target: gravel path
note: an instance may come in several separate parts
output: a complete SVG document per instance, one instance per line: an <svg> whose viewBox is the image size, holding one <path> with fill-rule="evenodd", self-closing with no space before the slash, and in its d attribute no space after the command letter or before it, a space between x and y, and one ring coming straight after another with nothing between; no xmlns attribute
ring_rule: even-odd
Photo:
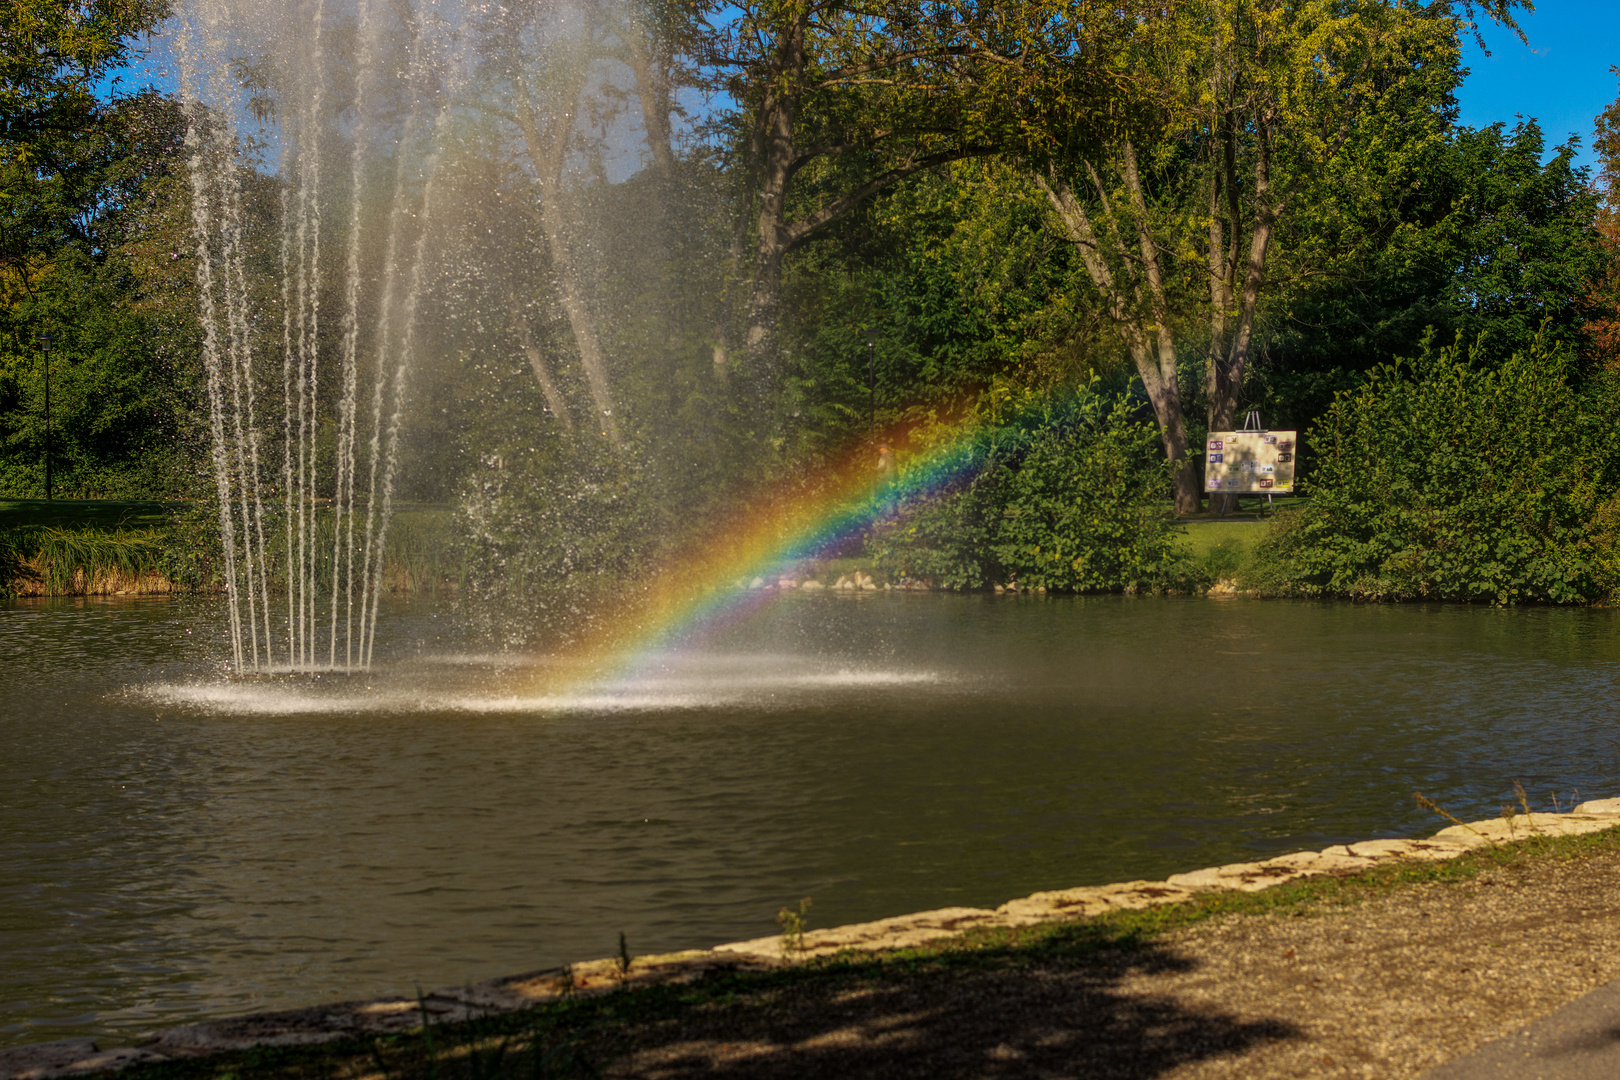
<svg viewBox="0 0 1620 1080"><path fill-rule="evenodd" d="M703 1007L675 1022L621 1031L608 1075L618 1077L1052 1077L1193 1078L1412 1077L1541 1017L1587 991L1620 977L1620 856L1607 853L1579 859L1534 859L1487 870L1467 884L1402 887L1353 907L1298 914L1226 917L1152 939L1148 946L1030 970L964 971L816 998L800 992L765 1009L752 1005Z"/></svg>

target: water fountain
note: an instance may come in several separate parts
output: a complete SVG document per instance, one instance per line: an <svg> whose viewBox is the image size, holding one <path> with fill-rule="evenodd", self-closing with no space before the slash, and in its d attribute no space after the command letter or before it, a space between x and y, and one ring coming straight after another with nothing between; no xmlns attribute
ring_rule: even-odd
<svg viewBox="0 0 1620 1080"><path fill-rule="evenodd" d="M417 350L417 313L432 230L437 135L455 59L430 33L428 8L415 10L405 73L380 69L376 4L358 0L351 12L320 2L283 5L199 0L182 8L172 35L181 93L190 120L186 136L205 370L234 669L365 669L371 662L398 465L403 400ZM278 146L280 342L261 333L268 307L249 281L242 177L246 152L260 145ZM384 78L408 99L383 213L368 205L367 174L376 147L375 102ZM339 336L334 348L323 309L323 248L333 230L343 250ZM323 176L324 136L339 115L348 121L348 175L333 185ZM337 399L332 478L320 476L320 402L335 391ZM387 232L380 267L362 265L368 225L378 220ZM381 276L381 299L368 310L361 302L365 281ZM265 404L260 388L276 389L272 370L279 367L280 408ZM341 229L328 229L326 207L347 203ZM339 24L352 38L341 55L329 45ZM254 77L272 104L248 97ZM349 88L348 100L331 100L334 83ZM279 511L281 549L273 547ZM362 343L362 320L374 323Z"/></svg>

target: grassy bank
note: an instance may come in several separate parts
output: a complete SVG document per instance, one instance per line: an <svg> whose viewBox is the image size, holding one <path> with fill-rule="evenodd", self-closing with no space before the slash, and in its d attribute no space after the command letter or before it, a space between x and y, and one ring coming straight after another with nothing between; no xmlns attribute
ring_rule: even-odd
<svg viewBox="0 0 1620 1080"><path fill-rule="evenodd" d="M101 501L0 500L0 595L33 596L148 594L221 591L223 578L216 510L204 504ZM468 576L465 557L456 541L453 511L441 506L407 504L395 511L384 559L384 587L392 592L429 593L460 588ZM331 550L332 518L322 511L316 519L316 545L325 553ZM274 564L284 564L276 550L285 544L282 526L274 519L266 522Z"/></svg>
<svg viewBox="0 0 1620 1080"><path fill-rule="evenodd" d="M1260 498L1242 500L1239 512L1218 516L1207 512L1175 519L1181 530L1174 546L1175 561L1164 574L1161 588L1172 593L1202 593L1214 587L1244 587L1254 568L1254 554L1259 543L1279 521L1297 513L1304 502L1298 498L1271 504ZM864 555L812 561L800 568L802 576L815 577L830 586L841 575L868 574L880 587L890 580L879 558Z"/></svg>
<svg viewBox="0 0 1620 1080"><path fill-rule="evenodd" d="M37 500L0 500L0 530L30 527L82 530L157 529L171 525L176 514L186 511L188 504L139 501Z"/></svg>
<svg viewBox="0 0 1620 1080"><path fill-rule="evenodd" d="M283 1080L453 1080L487 1080L596 1075L627 1053L682 1046L689 1039L742 1046L774 1028L838 1029L854 1007L903 1016L925 1001L989 974L1004 979L1082 978L1093 972L1104 986L1121 971L1175 963L1166 936L1213 921L1258 916L1308 919L1345 913L1367 903L1420 886L1440 887L1439 902L1474 896L1474 884L1492 886L1505 870L1527 872L1554 863L1620 859L1620 828L1573 837L1540 836L1487 847L1441 863L1387 862L1348 876L1310 878L1252 893L1208 893L1178 904L1031 927L978 930L921 948L843 955L770 971L715 971L691 983L564 998L540 1008L453 1024L430 1023L402 1034L309 1047L263 1047L202 1060L166 1062L137 1067L123 1075L145 1080L220 1080L255 1077ZM693 1075L706 1070L694 1059L668 1075ZM748 1075L746 1061L731 1060L725 1074ZM906 1049L897 1046L895 1064L905 1060Z"/></svg>

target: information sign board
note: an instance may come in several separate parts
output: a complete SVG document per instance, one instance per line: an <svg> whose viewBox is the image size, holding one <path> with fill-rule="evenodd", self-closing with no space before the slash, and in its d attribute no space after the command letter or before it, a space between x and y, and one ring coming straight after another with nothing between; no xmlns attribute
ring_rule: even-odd
<svg viewBox="0 0 1620 1080"><path fill-rule="evenodd" d="M1298 449L1297 431L1226 431L1211 433L1206 443L1206 491L1237 494L1289 494L1293 493Z"/></svg>

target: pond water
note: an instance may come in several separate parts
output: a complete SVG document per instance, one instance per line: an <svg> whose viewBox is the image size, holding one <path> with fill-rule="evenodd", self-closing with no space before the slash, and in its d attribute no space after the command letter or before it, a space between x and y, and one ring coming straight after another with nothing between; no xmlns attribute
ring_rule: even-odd
<svg viewBox="0 0 1620 1080"><path fill-rule="evenodd" d="M397 993L613 954L622 930L633 952L663 951L773 933L776 910L810 895L814 927L955 904L991 905L1041 889L1125 880L1367 837L1424 834L1446 824L1413 804L1417 789L1463 818L1495 815L1521 781L1538 809L1620 793L1620 612L1240 601L864 594L784 597L700 648L653 660L611 688L562 694L535 689L544 658L471 653L449 613L419 602L384 611L375 671L366 677L227 679L219 669L221 612L215 604L164 600L11 603L0 615L0 1046L84 1034L127 1038L191 1018Z"/></svg>

